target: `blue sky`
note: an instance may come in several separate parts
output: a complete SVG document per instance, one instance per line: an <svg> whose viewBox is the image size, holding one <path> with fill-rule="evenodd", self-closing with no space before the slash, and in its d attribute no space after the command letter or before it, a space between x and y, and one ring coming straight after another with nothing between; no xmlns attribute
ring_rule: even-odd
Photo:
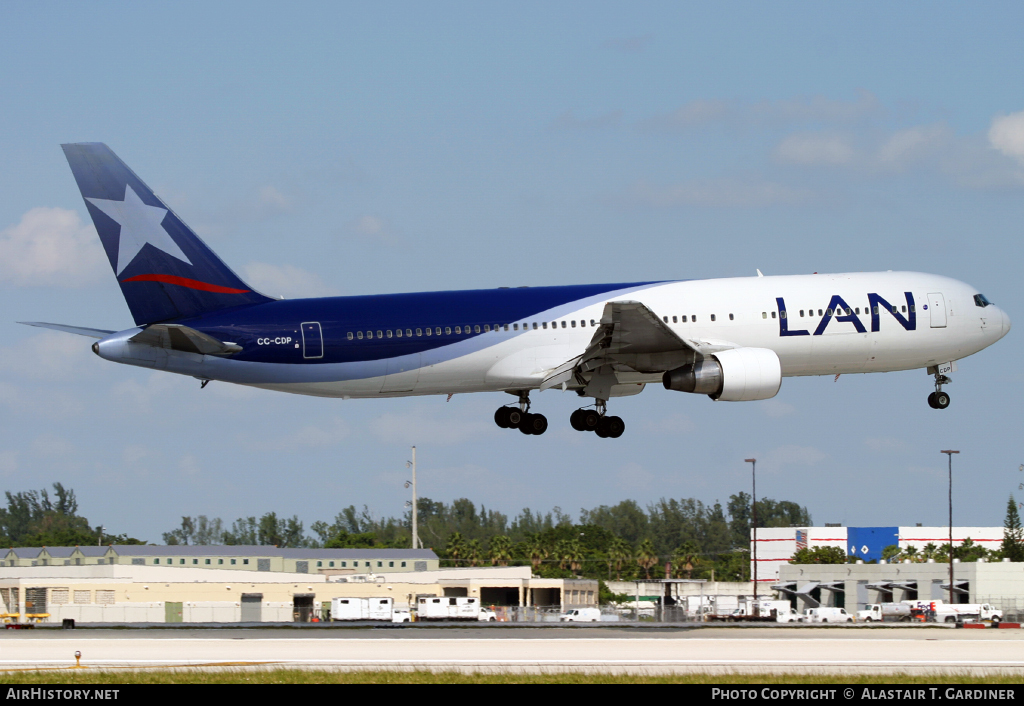
<svg viewBox="0 0 1024 706"><path fill-rule="evenodd" d="M1018 3L773 3L216 3L8 4L0 33L0 188L0 488L25 491L58 481L74 488L89 519L155 542L187 513L234 518L273 510L312 523L354 503L383 516L402 513L409 444L419 447L421 494L444 501L464 496L506 513L559 506L570 513L627 498L694 497L710 503L750 487L748 457L759 457L759 494L805 503L818 524L884 525L945 522L945 447L962 449L954 467L957 524L1001 524L1007 497L1021 483L1019 335L1024 301L1019 281L1024 217L1024 7ZM575 433L566 422L576 397L552 391L535 396L552 427L539 439L499 430L490 415L510 398L500 394L377 401L321 400L212 384L113 365L92 355L85 340L15 325L21 319L120 329L131 322L58 144L70 141L105 141L241 275L268 293L295 296L727 276L902 269L944 274L973 284L1007 310L1018 326L1000 344L960 363L944 413L927 408L930 379L924 372L786 380L775 400L734 405L654 388L612 404L628 431L614 443Z"/></svg>

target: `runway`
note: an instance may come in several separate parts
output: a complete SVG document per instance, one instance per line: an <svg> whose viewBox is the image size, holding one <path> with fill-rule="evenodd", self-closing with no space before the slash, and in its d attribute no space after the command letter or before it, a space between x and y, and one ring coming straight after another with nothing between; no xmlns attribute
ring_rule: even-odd
<svg viewBox="0 0 1024 706"><path fill-rule="evenodd" d="M565 671L648 674L703 672L938 673L1024 673L1024 634L1019 630L976 630L872 628L623 628L524 628L499 626L495 628L416 628L409 629L268 629L52 630L0 632L0 670L66 668L75 664L74 652L81 652L81 665L92 668L226 668L293 667L339 669L422 669L473 672L542 672Z"/></svg>

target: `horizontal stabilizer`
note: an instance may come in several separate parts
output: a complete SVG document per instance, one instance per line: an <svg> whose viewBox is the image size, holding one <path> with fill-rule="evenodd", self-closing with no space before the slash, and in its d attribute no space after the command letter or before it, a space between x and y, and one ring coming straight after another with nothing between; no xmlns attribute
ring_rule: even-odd
<svg viewBox="0 0 1024 706"><path fill-rule="evenodd" d="M104 338L115 331L104 330L42 322L16 322L25 325L51 329L83 336L100 339Z"/></svg>
<svg viewBox="0 0 1024 706"><path fill-rule="evenodd" d="M229 355L243 351L242 347L234 343L220 341L206 334L186 326L170 324L154 324L129 339L132 342L157 347L205 355Z"/></svg>

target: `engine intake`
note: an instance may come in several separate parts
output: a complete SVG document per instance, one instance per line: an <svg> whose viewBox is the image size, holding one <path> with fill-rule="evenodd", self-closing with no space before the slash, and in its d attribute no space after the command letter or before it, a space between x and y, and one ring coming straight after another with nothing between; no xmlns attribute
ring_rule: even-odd
<svg viewBox="0 0 1024 706"><path fill-rule="evenodd" d="M738 348L718 352L697 362L666 372L662 378L665 389L704 394L716 400L729 401L748 401L772 398L777 394L781 386L781 363L776 353L770 349L758 348Z"/></svg>

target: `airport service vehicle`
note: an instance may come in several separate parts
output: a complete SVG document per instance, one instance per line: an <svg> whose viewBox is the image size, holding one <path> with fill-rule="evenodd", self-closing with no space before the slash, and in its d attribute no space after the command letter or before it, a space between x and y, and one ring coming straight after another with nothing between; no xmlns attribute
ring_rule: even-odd
<svg viewBox="0 0 1024 706"><path fill-rule="evenodd" d="M869 604L866 609L857 612L856 616L858 622L898 622L925 621L925 616L923 610L907 603L882 603L880 604Z"/></svg>
<svg viewBox="0 0 1024 706"><path fill-rule="evenodd" d="M790 602L785 600L759 600L755 603L745 602L727 615L713 615L709 617L709 621L740 622L776 622L780 623L803 622L803 616L792 609ZM756 604L757 610L753 610Z"/></svg>
<svg viewBox="0 0 1024 706"><path fill-rule="evenodd" d="M933 601L904 601L909 605L930 615L936 622L953 623L973 620L990 621L997 623L1001 622L1003 617L1003 611L989 604L971 604L947 603L940 600Z"/></svg>
<svg viewBox="0 0 1024 706"><path fill-rule="evenodd" d="M804 609L803 622L810 623L853 623L855 618L846 612L844 608L824 607Z"/></svg>
<svg viewBox="0 0 1024 706"><path fill-rule="evenodd" d="M344 597L334 597L331 602L331 621L363 620L392 621L393 617L393 599L389 597L382 598Z"/></svg>
<svg viewBox="0 0 1024 706"><path fill-rule="evenodd" d="M597 622L601 620L601 612L599 608L582 608L580 609L573 609L565 612L559 618L561 622Z"/></svg>
<svg viewBox="0 0 1024 706"><path fill-rule="evenodd" d="M407 609L395 609L392 614L391 623L412 623L412 613Z"/></svg>
<svg viewBox="0 0 1024 706"><path fill-rule="evenodd" d="M493 611L483 610L477 597L457 597L443 596L441 597L420 597L417 602L417 621L446 620L475 621L493 621L497 619Z"/></svg>
<svg viewBox="0 0 1024 706"><path fill-rule="evenodd" d="M625 421L607 412L610 399L640 393L648 383L660 383L668 390L706 395L716 401L752 401L775 397L785 377L924 369L935 378L928 405L943 410L951 401L944 389L957 361L991 346L1011 329L1008 316L972 286L943 276L910 272L818 274L681 281L660 281L279 300L260 294L238 276L103 143L63 144L64 152L134 320L134 326L114 331L40 322L22 322L94 338L93 351L106 360L198 378L203 386L216 381L308 395L349 399L505 391L517 399L494 412L496 425L530 435L544 434L549 422L532 410L530 393L553 389L571 392L588 401L569 417L572 428L612 439L624 433Z"/></svg>

